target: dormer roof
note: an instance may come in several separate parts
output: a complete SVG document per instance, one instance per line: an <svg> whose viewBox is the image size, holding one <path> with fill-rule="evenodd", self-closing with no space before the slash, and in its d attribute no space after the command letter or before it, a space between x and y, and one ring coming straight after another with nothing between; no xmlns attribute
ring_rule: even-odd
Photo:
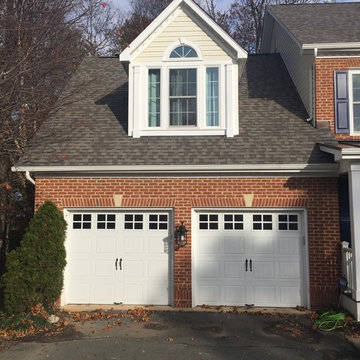
<svg viewBox="0 0 360 360"><path fill-rule="evenodd" d="M220 44L234 54L237 59L242 59L247 57L247 52L222 29L201 7L191 0L173 0L163 11L130 45L120 54L120 61L131 62L134 57L136 57L139 51L147 46L168 23L179 8L184 9L196 19L199 26L215 40L217 39Z"/></svg>

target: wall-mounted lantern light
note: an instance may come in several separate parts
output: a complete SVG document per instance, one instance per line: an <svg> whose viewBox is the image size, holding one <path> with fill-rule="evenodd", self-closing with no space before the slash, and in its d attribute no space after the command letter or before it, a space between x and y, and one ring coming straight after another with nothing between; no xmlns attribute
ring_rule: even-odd
<svg viewBox="0 0 360 360"><path fill-rule="evenodd" d="M188 231L184 225L184 222L181 222L181 224L177 229L175 233L175 242L178 247L184 247L187 243L187 233Z"/></svg>

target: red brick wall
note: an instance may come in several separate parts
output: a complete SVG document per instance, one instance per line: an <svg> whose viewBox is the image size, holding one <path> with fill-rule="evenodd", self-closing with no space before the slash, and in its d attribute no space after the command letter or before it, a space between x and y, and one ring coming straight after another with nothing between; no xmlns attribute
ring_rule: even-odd
<svg viewBox="0 0 360 360"><path fill-rule="evenodd" d="M219 207L245 207L243 195L254 193L253 207L306 207L308 211L311 303L314 308L337 301L337 285L340 272L339 222L338 213L337 180L333 178L147 178L68 178L45 179L38 178L36 182L36 207L46 200L54 201L60 209L73 206L83 207L92 206L115 206L113 195L123 195L122 207L174 207L175 226L179 225L182 220L190 229L191 217L191 208L204 206ZM175 306L191 307L191 231L188 245L175 252L174 262Z"/></svg>
<svg viewBox="0 0 360 360"><path fill-rule="evenodd" d="M360 68L360 58L352 58L328 58L315 59L315 68L316 90L316 120L329 120L331 125L331 130L335 133L334 96L334 70L347 70L353 67ZM349 136L348 134L334 134L339 139L360 139L360 136Z"/></svg>

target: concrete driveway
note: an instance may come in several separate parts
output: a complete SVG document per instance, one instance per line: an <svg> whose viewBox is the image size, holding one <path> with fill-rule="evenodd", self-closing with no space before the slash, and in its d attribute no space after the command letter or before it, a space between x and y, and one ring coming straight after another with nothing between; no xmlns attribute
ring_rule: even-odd
<svg viewBox="0 0 360 360"><path fill-rule="evenodd" d="M71 335L60 338L44 338L29 342L19 342L8 350L0 352L0 360L35 360L50 359L57 360L80 359L88 360L95 359L144 359L148 360L177 359L181 360L204 359L254 359L259 360L274 359L278 360L315 359L329 360L336 359L360 359L360 352L349 342L337 333L323 333L312 329L310 319L304 315L286 315L278 316L243 313L239 314L212 312L188 312L158 311L150 314L150 322L133 323L128 317L123 318L120 325L112 327L106 326L112 321L103 320L90 321L75 324L78 329Z"/></svg>

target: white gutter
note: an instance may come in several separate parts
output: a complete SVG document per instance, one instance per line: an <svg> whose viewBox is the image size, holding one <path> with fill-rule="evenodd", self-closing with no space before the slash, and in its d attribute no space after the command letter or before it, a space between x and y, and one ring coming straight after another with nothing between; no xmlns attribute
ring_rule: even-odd
<svg viewBox="0 0 360 360"><path fill-rule="evenodd" d="M345 49L356 48L360 48L360 42L344 42L342 43L320 43L306 44L302 44L302 48L303 50L312 49Z"/></svg>
<svg viewBox="0 0 360 360"><path fill-rule="evenodd" d="M30 176L30 172L29 171L25 171L25 175L27 180L30 181L34 186L35 184L35 180Z"/></svg>
<svg viewBox="0 0 360 360"><path fill-rule="evenodd" d="M147 174L151 173L155 174L168 173L184 174L195 173L270 173L278 172L283 173L336 173L338 164L252 164L247 165L148 165L110 166L15 166L11 168L13 172L55 173L73 173L82 174L86 173L97 174L123 174L130 173Z"/></svg>

